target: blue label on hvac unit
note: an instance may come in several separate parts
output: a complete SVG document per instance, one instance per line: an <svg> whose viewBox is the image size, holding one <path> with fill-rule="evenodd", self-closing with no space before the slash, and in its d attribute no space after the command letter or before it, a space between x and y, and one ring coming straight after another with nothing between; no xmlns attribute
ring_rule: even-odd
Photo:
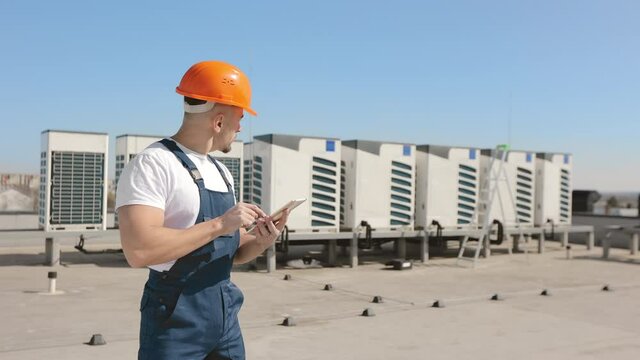
<svg viewBox="0 0 640 360"><path fill-rule="evenodd" d="M566 154L564 156L564 164L569 164L569 156L570 155Z"/></svg>
<svg viewBox="0 0 640 360"><path fill-rule="evenodd" d="M326 143L326 151L329 152L335 152L335 141L333 140L327 140Z"/></svg>
<svg viewBox="0 0 640 360"><path fill-rule="evenodd" d="M469 159L474 160L476 159L476 149L469 149Z"/></svg>
<svg viewBox="0 0 640 360"><path fill-rule="evenodd" d="M409 145L403 145L403 156L410 156L411 154L411 146Z"/></svg>
<svg viewBox="0 0 640 360"><path fill-rule="evenodd" d="M526 156L526 162L529 163L532 161L532 153L527 153Z"/></svg>

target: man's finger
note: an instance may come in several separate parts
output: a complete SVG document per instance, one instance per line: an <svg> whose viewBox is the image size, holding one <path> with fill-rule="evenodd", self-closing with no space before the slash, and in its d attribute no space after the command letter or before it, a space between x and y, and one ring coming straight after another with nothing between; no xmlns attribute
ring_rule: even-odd
<svg viewBox="0 0 640 360"><path fill-rule="evenodd" d="M263 232L264 233L267 235L271 235L272 233L272 231L269 226L270 220L262 220Z"/></svg>
<svg viewBox="0 0 640 360"><path fill-rule="evenodd" d="M283 214L283 215L277 222L276 228L278 231L282 231L284 228L288 219L289 214L289 210L287 209L286 209Z"/></svg>
<svg viewBox="0 0 640 360"><path fill-rule="evenodd" d="M255 224L255 219L251 218L252 219L247 219L242 221L243 225L243 227L247 228L250 227Z"/></svg>
<svg viewBox="0 0 640 360"><path fill-rule="evenodd" d="M268 217L266 222L268 229L271 234L278 234L279 232L279 231L275 225L270 217Z"/></svg>
<svg viewBox="0 0 640 360"><path fill-rule="evenodd" d="M245 207L241 210L245 213L248 214L254 219L256 219L262 217L259 212L255 211L253 208L249 207Z"/></svg>
<svg viewBox="0 0 640 360"><path fill-rule="evenodd" d="M248 207L252 209L252 210L258 214L258 217L266 217L267 215L261 208L256 205L252 204L247 204Z"/></svg>
<svg viewBox="0 0 640 360"><path fill-rule="evenodd" d="M266 229L264 228L264 224L259 221L258 222L254 230L257 234L258 236L263 237L267 235Z"/></svg>

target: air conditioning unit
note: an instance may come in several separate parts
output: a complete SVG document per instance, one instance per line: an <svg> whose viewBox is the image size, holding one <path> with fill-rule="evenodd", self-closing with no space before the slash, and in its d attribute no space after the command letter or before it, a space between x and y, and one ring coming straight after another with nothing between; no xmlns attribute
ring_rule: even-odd
<svg viewBox="0 0 640 360"><path fill-rule="evenodd" d="M480 149L472 148L429 145L422 145L417 147L416 162L417 175L416 188L416 227L425 228L436 222L444 228L459 228L476 227L478 222L475 214L475 210L479 198L480 176Z"/></svg>
<svg viewBox="0 0 640 360"><path fill-rule="evenodd" d="M250 190L251 195L245 194L245 198L258 205L267 213L273 212L291 200L299 198L307 198L306 202L301 205L292 212L287 224L289 231L302 232L339 232L340 174L341 144L339 139L272 134L254 137L254 142L245 145L246 158L244 168L252 170L248 175L245 171L244 183L246 192Z"/></svg>
<svg viewBox="0 0 640 360"><path fill-rule="evenodd" d="M510 150L503 166L506 174L506 181L498 179L496 183L498 187L489 214L489 224L494 220L498 220L506 226L514 226L518 224L526 226L534 226L535 214L535 158L536 154L532 152ZM481 153L481 182L486 181L491 160L496 154L496 149L484 149ZM494 174L497 173L501 160L497 157L494 163ZM488 200L489 194L486 194ZM482 222L483 218L478 220Z"/></svg>
<svg viewBox="0 0 640 360"><path fill-rule="evenodd" d="M535 224L540 226L545 224L550 220L555 224L571 224L572 184L572 155L563 153L538 153L536 161L536 203Z"/></svg>
<svg viewBox="0 0 640 360"><path fill-rule="evenodd" d="M415 145L407 144L356 140L342 141L341 167L342 169L340 199L340 224L344 231L349 231L357 227L362 221L366 221L371 227L377 230L396 230L400 229L413 230L414 224L415 176Z"/></svg>
<svg viewBox="0 0 640 360"><path fill-rule="evenodd" d="M244 146L242 141L234 141L231 148L230 152L226 153L219 151L211 152L210 155L225 165L230 172L233 178L233 184L235 192L236 201L240 201L242 198L242 193L243 189L241 185L243 174L243 160Z"/></svg>
<svg viewBox="0 0 640 360"><path fill-rule="evenodd" d="M41 158L39 206L39 227L48 232L67 231L106 230L108 135L104 133L93 133L50 130L46 130L41 133Z"/></svg>

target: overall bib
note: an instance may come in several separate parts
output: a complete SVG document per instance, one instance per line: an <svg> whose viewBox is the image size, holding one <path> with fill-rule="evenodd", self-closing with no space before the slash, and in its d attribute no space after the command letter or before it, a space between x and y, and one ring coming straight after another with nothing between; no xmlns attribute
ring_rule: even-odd
<svg viewBox="0 0 640 360"><path fill-rule="evenodd" d="M170 270L160 272L150 269L148 280L145 285L140 305L141 317L139 359L245 359L244 345L237 316L244 299L241 291L229 280L234 256L239 245L239 230L232 234L223 235L177 260ZM196 224L221 216L235 204L232 188L217 162L212 160L225 182L229 192L223 193L206 189L202 177L194 164L178 146L172 141L165 139L160 142L173 153L190 173L199 190L200 206Z"/></svg>

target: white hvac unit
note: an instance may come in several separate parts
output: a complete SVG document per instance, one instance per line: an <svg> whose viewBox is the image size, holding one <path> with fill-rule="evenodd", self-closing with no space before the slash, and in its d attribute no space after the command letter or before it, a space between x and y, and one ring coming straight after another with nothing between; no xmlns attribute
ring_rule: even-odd
<svg viewBox="0 0 640 360"><path fill-rule="evenodd" d="M249 182L251 195L245 192L245 199L250 198L251 202L257 204L267 213L273 212L292 199L307 198L305 202L292 212L287 224L289 231L302 232L339 232L339 206L341 145L338 139L271 134L254 137L254 142L245 146L248 161L244 165L251 169L250 174L245 173L245 183Z"/></svg>
<svg viewBox="0 0 640 360"><path fill-rule="evenodd" d="M103 133L91 133L50 130L46 130L41 133L41 180L39 200L39 226L48 232L55 231L71 231L106 230L108 135Z"/></svg>
<svg viewBox="0 0 640 360"><path fill-rule="evenodd" d="M125 134L116 137L115 162L115 189L117 192L117 186L121 174L125 166L139 153L152 144L165 138L161 136L139 135ZM114 216L114 224L117 228L119 224L117 212Z"/></svg>
<svg viewBox="0 0 640 360"><path fill-rule="evenodd" d="M365 221L374 229L380 230L413 229L414 225L415 171L415 145L409 144L354 140L342 142L341 156L342 162L340 217L340 224L344 231L352 230Z"/></svg>
<svg viewBox="0 0 640 360"><path fill-rule="evenodd" d="M550 222L554 224L571 224L572 182L572 155L563 153L538 153L536 160L536 203L535 224L540 226Z"/></svg>
<svg viewBox="0 0 640 360"><path fill-rule="evenodd" d="M416 158L417 177L416 184L416 227L425 228L432 225L438 224L444 228L464 228L477 226L478 220L475 211L479 197L480 179L480 149L463 147L456 147L429 145L421 145L417 147Z"/></svg>
<svg viewBox="0 0 640 360"><path fill-rule="evenodd" d="M496 178L501 161L497 156L495 149L484 149L481 153L481 182L486 181L492 157L496 157L494 164L494 181L498 187L489 214L489 223L496 219L506 226L514 226L518 224L526 226L534 226L535 214L535 152L510 150L503 166L507 180ZM481 223L484 219L478 219Z"/></svg>
<svg viewBox="0 0 640 360"><path fill-rule="evenodd" d="M234 141L232 145L231 149L228 153L220 152L222 151L211 152L210 155L225 165L230 172L233 178L233 184L235 192L236 201L240 201L242 198L242 193L243 189L241 185L243 174L243 156L244 150L242 141Z"/></svg>

